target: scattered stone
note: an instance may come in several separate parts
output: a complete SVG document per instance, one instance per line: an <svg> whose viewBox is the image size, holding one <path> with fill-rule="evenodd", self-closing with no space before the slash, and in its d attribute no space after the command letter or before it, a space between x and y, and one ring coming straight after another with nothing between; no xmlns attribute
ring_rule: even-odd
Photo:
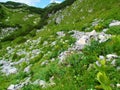
<svg viewBox="0 0 120 90"><path fill-rule="evenodd" d="M67 56L69 56L71 53L71 51L65 51L61 53L58 57L60 59L59 64L64 63Z"/></svg>
<svg viewBox="0 0 120 90"><path fill-rule="evenodd" d="M50 81L49 86L53 86L57 84L54 82L54 76L52 76L49 81Z"/></svg>
<svg viewBox="0 0 120 90"><path fill-rule="evenodd" d="M83 49L85 45L89 45L91 38L95 38L96 41L97 39L100 43L103 42L104 42L110 38L110 35L105 34L104 32L106 32L104 29L102 33L98 33L94 30L90 32L84 32L74 31L76 30L70 32L74 32L73 37L76 38L76 41L74 45L71 46L73 47L68 48L68 50L61 53L58 57L60 59L60 63L63 63L67 56L68 56L74 51L79 51ZM17 62L4 61L0 60L1 69L2 69L1 71L5 73L6 73L6 75L12 74L17 72L17 69L12 65L16 65L21 63L27 60L25 59L27 58L22 58ZM27 40L27 42L25 42L26 47L28 44L32 46L31 48L31 52L30 53L26 53L28 52L21 49L23 51L18 51L17 55L19 55L26 54L26 55L28 58L31 54L31 58L33 55L33 59L35 54L39 55L40 51L39 49L34 49L34 47L37 43L38 45L40 41L40 39L38 40ZM36 80L36 81L32 83L35 84L39 84L42 88L46 88L47 86L51 86L55 85L54 80L53 82L54 77L51 77L49 81L51 82L49 83L48 83L43 80ZM28 79L21 83L16 85L11 84L8 88L8 90L14 90L22 88L23 86L28 84L29 82L30 84L30 78L28 78ZM109 60L117 58L118 56L114 54L109 54L107 55L106 56L108 60ZM64 37L65 35L66 34L62 31L58 32L57 33L58 37L61 38L59 37ZM42 65L40 66L44 66L48 64L50 62L47 60L46 60L40 64ZM28 73L30 69L31 65L27 66L23 71ZM14 50L10 47L5 48L7 49L8 53L12 53L13 51ZM117 22L111 23L110 26L119 25L117 20ZM98 57L102 60L106 58L104 56L100 56ZM110 63L113 65L115 65L116 60L114 60ZM98 23L98 21L97 21L93 23L93 25L97 25ZM47 45L48 43L46 40L43 44L43 45ZM56 45L56 41L55 41L50 44L55 45ZM99 62L97 60L96 63L99 66L101 66ZM90 64L88 69L89 69L94 65ZM56 20L56 23L60 23L60 22L59 18L57 22ZM51 61L54 61L55 60L54 57ZM116 68L120 70L120 67Z"/></svg>
<svg viewBox="0 0 120 90"><path fill-rule="evenodd" d="M59 15L55 20L55 22L56 24L60 24L64 17L63 15Z"/></svg>
<svg viewBox="0 0 120 90"><path fill-rule="evenodd" d="M1 28L0 36L0 40L9 35L18 29L18 27L8 27L6 28Z"/></svg>
<svg viewBox="0 0 120 90"><path fill-rule="evenodd" d="M31 84L35 85L39 85L43 88L46 88L47 87L47 83L43 80L40 80L38 79Z"/></svg>
<svg viewBox="0 0 120 90"><path fill-rule="evenodd" d="M24 70L24 72L29 73L30 71L30 67L33 65L31 65L27 66Z"/></svg>
<svg viewBox="0 0 120 90"><path fill-rule="evenodd" d="M29 84L30 82L30 77L28 77L24 82L14 85L12 84L9 86L7 90L21 90L22 86L23 88L24 86Z"/></svg>
<svg viewBox="0 0 120 90"><path fill-rule="evenodd" d="M109 27L116 26L120 25L120 21L117 20L113 20L109 25Z"/></svg>
<svg viewBox="0 0 120 90"><path fill-rule="evenodd" d="M17 69L14 67L8 66L4 66L2 72L6 74L7 75L13 74L17 73Z"/></svg>
<svg viewBox="0 0 120 90"><path fill-rule="evenodd" d="M57 23L55 24L60 24L61 20L62 19L58 17L58 19L57 17L55 22Z"/></svg>
<svg viewBox="0 0 120 90"><path fill-rule="evenodd" d="M93 23L92 21L92 26L96 26L101 22L104 20L98 19L94 19Z"/></svg>
<svg viewBox="0 0 120 90"><path fill-rule="evenodd" d="M68 50L61 53L58 57L59 58L61 63L64 61L65 61L66 57L70 55L72 51L77 51L81 52L81 51L86 45L90 45L91 38L92 39L93 39L97 41L99 41L99 43L101 43L106 41L112 36L104 33L105 32L98 33L94 30L90 32L82 32L73 30L73 31L68 32L70 33L74 33L72 35L76 40L75 44L70 48L68 48Z"/></svg>
<svg viewBox="0 0 120 90"><path fill-rule="evenodd" d="M20 87L23 87L25 85L27 85L32 82L30 80L31 78L32 77L27 77L24 82L23 82L19 84L24 85Z"/></svg>
<svg viewBox="0 0 120 90"><path fill-rule="evenodd" d="M79 39L76 43L76 45L85 45L87 43L87 39L86 38L88 37L83 36L83 37Z"/></svg>
<svg viewBox="0 0 120 90"><path fill-rule="evenodd" d="M1 67L1 71L7 75L13 74L17 73L17 69L15 67L11 66L11 62L10 61L0 60L0 65L3 65Z"/></svg>
<svg viewBox="0 0 120 90"><path fill-rule="evenodd" d="M104 60L105 58L105 57L100 55L99 58L100 60Z"/></svg>
<svg viewBox="0 0 120 90"><path fill-rule="evenodd" d="M31 51L33 52L31 53L36 54L40 54L40 50L39 49L35 49Z"/></svg>
<svg viewBox="0 0 120 90"><path fill-rule="evenodd" d="M8 51L12 49L11 47L7 47L6 50Z"/></svg>
<svg viewBox="0 0 120 90"><path fill-rule="evenodd" d="M15 85L11 84L8 88L7 90L15 90Z"/></svg>
<svg viewBox="0 0 120 90"><path fill-rule="evenodd" d="M118 87L116 88L120 88L120 84L115 85Z"/></svg>
<svg viewBox="0 0 120 90"><path fill-rule="evenodd" d="M39 84L42 88L46 88L47 84L44 80L40 80L39 83Z"/></svg>
<svg viewBox="0 0 120 90"><path fill-rule="evenodd" d="M51 43L51 46L55 46L56 45L56 41L55 41Z"/></svg>
<svg viewBox="0 0 120 90"><path fill-rule="evenodd" d="M20 64L23 62L28 61L24 58L21 58L20 60L16 62L12 62L11 65L15 65Z"/></svg>
<svg viewBox="0 0 120 90"><path fill-rule="evenodd" d="M34 15L33 14L29 14L28 17L33 17Z"/></svg>
<svg viewBox="0 0 120 90"><path fill-rule="evenodd" d="M112 60L111 64L114 66L116 66L116 60L114 60L116 59Z"/></svg>
<svg viewBox="0 0 120 90"><path fill-rule="evenodd" d="M96 65L100 67L101 65L99 61L94 62L96 63Z"/></svg>
<svg viewBox="0 0 120 90"><path fill-rule="evenodd" d="M58 36L58 38L64 37L65 35L63 31L58 32L56 33Z"/></svg>
<svg viewBox="0 0 120 90"><path fill-rule="evenodd" d="M31 84L35 85L39 85L43 88L45 88L56 85L54 82L54 76L53 76L49 79L49 83L45 82L47 81L36 79L38 80L36 80Z"/></svg>
<svg viewBox="0 0 120 90"><path fill-rule="evenodd" d="M91 37L97 35L97 32L94 30L89 33L89 37Z"/></svg>
<svg viewBox="0 0 120 90"><path fill-rule="evenodd" d="M110 61L112 59L118 58L119 57L115 54L110 54L106 55L107 60Z"/></svg>
<svg viewBox="0 0 120 90"><path fill-rule="evenodd" d="M108 28L104 29L103 28L103 32L107 32L108 30Z"/></svg>
<svg viewBox="0 0 120 90"><path fill-rule="evenodd" d="M48 42L46 41L44 41L43 46L48 44Z"/></svg>
<svg viewBox="0 0 120 90"><path fill-rule="evenodd" d="M105 36L105 34L101 34L98 36L99 42L100 43L107 41L110 37L111 36Z"/></svg>
<svg viewBox="0 0 120 90"><path fill-rule="evenodd" d="M46 60L40 64L42 65L40 66L44 66L48 64L49 62L50 61Z"/></svg>

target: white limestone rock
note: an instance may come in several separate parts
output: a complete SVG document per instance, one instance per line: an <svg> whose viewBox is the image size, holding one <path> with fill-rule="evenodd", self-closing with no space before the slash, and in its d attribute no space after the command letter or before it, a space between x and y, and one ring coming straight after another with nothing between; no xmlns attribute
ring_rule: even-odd
<svg viewBox="0 0 120 90"><path fill-rule="evenodd" d="M118 84L120 83L116 84L117 88L120 88L120 84Z"/></svg>
<svg viewBox="0 0 120 90"><path fill-rule="evenodd" d="M4 60L0 60L1 70L1 71L7 75L13 74L17 73L17 68L16 68L11 65L12 62Z"/></svg>
<svg viewBox="0 0 120 90"><path fill-rule="evenodd" d="M17 73L17 69L16 68L9 65L6 66L5 64L3 67L2 65L2 72L6 74L7 75L13 74Z"/></svg>
<svg viewBox="0 0 120 90"><path fill-rule="evenodd" d="M69 48L68 49L68 50L61 53L58 57L59 58L61 63L64 62L66 57L70 54L71 54L72 51L77 51L81 52L81 51L85 46L86 45L90 45L91 38L92 39L93 39L97 41L99 41L99 43L101 43L107 41L111 36L112 35L108 35L103 32L99 33L98 33L94 30L90 32L82 32L74 30L73 30L68 33L73 33L71 36L76 39L76 41L74 45L73 45Z"/></svg>
<svg viewBox="0 0 120 90"><path fill-rule="evenodd" d="M44 66L48 64L49 62L50 61L46 60L42 62L41 65L42 66Z"/></svg>
<svg viewBox="0 0 120 90"><path fill-rule="evenodd" d="M104 60L106 58L104 56L100 55L99 58L100 60Z"/></svg>
<svg viewBox="0 0 120 90"><path fill-rule="evenodd" d="M40 50L39 49L35 49L31 51L33 52L31 53L36 54L40 54Z"/></svg>
<svg viewBox="0 0 120 90"><path fill-rule="evenodd" d="M97 35L97 32L94 30L89 33L89 37Z"/></svg>
<svg viewBox="0 0 120 90"><path fill-rule="evenodd" d="M113 20L109 25L109 27L116 26L120 25L120 21L117 20Z"/></svg>
<svg viewBox="0 0 120 90"><path fill-rule="evenodd" d="M103 21L100 19L94 19L93 23L92 21L92 26L96 26L100 23L99 22Z"/></svg>
<svg viewBox="0 0 120 90"><path fill-rule="evenodd" d="M50 81L49 86L53 86L57 84L54 82L54 76L52 76L49 81Z"/></svg>
<svg viewBox="0 0 120 90"><path fill-rule="evenodd" d="M7 89L8 90L15 90L15 85L11 84Z"/></svg>
<svg viewBox="0 0 120 90"><path fill-rule="evenodd" d="M108 28L106 28L102 30L104 31L102 32L107 32L108 30Z"/></svg>
<svg viewBox="0 0 120 90"><path fill-rule="evenodd" d="M60 24L64 17L65 16L62 15L58 16L55 20L56 25L57 24Z"/></svg>
<svg viewBox="0 0 120 90"><path fill-rule="evenodd" d="M33 65L31 65L27 66L24 70L24 72L29 73L30 71L30 67Z"/></svg>
<svg viewBox="0 0 120 90"><path fill-rule="evenodd" d="M99 61L94 62L96 63L96 65L100 67L101 65Z"/></svg>
<svg viewBox="0 0 120 90"><path fill-rule="evenodd" d="M35 85L39 85L43 88L46 88L51 86L56 85L53 80L54 78L54 76L53 76L49 79L49 83L43 80L38 79L33 82L32 84Z"/></svg>
<svg viewBox="0 0 120 90"><path fill-rule="evenodd" d="M119 57L115 54L109 54L107 55L106 56L107 60L109 60L114 59Z"/></svg>
<svg viewBox="0 0 120 90"><path fill-rule="evenodd" d="M42 88L46 88L47 87L47 83L43 80L41 80L40 79L39 84Z"/></svg>
<svg viewBox="0 0 120 90"><path fill-rule="evenodd" d="M56 41L55 41L51 43L51 46L55 46L56 45Z"/></svg>
<svg viewBox="0 0 120 90"><path fill-rule="evenodd" d="M85 45L87 43L85 38L80 38L76 43L76 45Z"/></svg>
<svg viewBox="0 0 120 90"><path fill-rule="evenodd" d="M66 34L62 31L60 31L56 33L58 36L58 38L64 37L65 35Z"/></svg>
<svg viewBox="0 0 120 90"><path fill-rule="evenodd" d="M116 66L116 60L114 60L116 59L112 60L111 64L114 66Z"/></svg>
<svg viewBox="0 0 120 90"><path fill-rule="evenodd" d="M61 53L58 57L60 61L59 60L59 64L64 63L65 60L67 56L70 56L68 55L72 53L69 51L65 51Z"/></svg>
<svg viewBox="0 0 120 90"><path fill-rule="evenodd" d="M99 41L99 43L105 42L107 39L107 38L104 34L100 34L98 37Z"/></svg>

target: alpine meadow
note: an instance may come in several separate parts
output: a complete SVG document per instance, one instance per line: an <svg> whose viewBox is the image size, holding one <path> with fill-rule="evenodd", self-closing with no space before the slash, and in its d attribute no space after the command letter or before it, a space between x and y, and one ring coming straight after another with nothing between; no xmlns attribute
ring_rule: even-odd
<svg viewBox="0 0 120 90"><path fill-rule="evenodd" d="M120 0L65 0L61 3L51 3L44 8L40 8L27 5L27 4L9 1L7 2L0 2L0 90L120 90Z"/></svg>

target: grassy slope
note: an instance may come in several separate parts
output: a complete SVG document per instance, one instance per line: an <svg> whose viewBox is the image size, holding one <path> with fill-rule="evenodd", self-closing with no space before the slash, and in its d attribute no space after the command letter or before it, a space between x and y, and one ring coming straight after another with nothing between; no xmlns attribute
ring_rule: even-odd
<svg viewBox="0 0 120 90"><path fill-rule="evenodd" d="M7 8L3 6L3 8L6 12L5 18L1 21L3 25L2 27L5 28L14 27L12 28L17 27L18 27L17 31L16 31L9 35L4 37L2 40L2 41L6 42L4 41L8 41L13 40L19 36L23 36L25 33L25 35L29 33L29 32L33 30L32 28L37 25L40 20L40 15L35 13L33 13L29 11L24 9L24 8L13 9ZM33 22L36 21L36 23Z"/></svg>
<svg viewBox="0 0 120 90"><path fill-rule="evenodd" d="M114 0L109 1L109 0L102 1L100 0L96 1L92 0L88 1L89 0L85 0L80 3L79 1L77 1L72 5L73 6L66 8L68 9L62 10L64 11L60 14L59 12L58 14L53 16L53 17L55 16L57 17L61 15L62 13L64 16L64 18L59 26L58 24L56 28L57 28L65 30L64 29L70 30L72 29L77 30L75 29L82 30L83 28L83 31L85 27L87 27L91 26L90 24L93 20L98 18L101 19L106 20L103 23L107 22L108 19L115 19L120 20L119 11L118 13L119 9L119 5L118 1L112 1ZM51 26L55 23L54 22L49 25ZM90 12L89 14L89 10L92 10L91 14Z"/></svg>
<svg viewBox="0 0 120 90"><path fill-rule="evenodd" d="M88 72L87 68L88 69L89 64L93 64L97 59L99 55L104 55L104 56L111 53L118 53L116 54L120 56L120 47L119 49L120 41L119 37L120 39L119 33L115 33L120 31L119 30L119 26L110 28L108 32L106 33L110 33L112 34L117 35L110 40L104 43L99 44L98 42L93 42L92 41L91 46L87 46L83 51L83 54L75 53L68 58L67 57L66 63L72 65L69 69L66 65L58 65L58 60L57 56L63 51L68 49L67 48L75 41L71 37L67 32L67 31L72 30L89 31L95 29L99 31L103 30L103 28L109 28L109 23L113 20L120 20L120 14L119 9L120 11L119 4L120 6L119 0L89 0L83 0L81 3L80 0L77 0L75 3L57 14L56 14L48 19L52 22L42 29L35 37L30 39L38 39L36 38L41 37L41 42L32 49L33 50L37 48L42 50L42 53L38 55L32 59L30 59L30 64L33 64L30 70L30 73L26 74L27 73L22 72L27 65L26 63L21 63L23 64L16 66L19 67L19 73L8 76L0 76L0 89L3 90L8 87L11 83L15 84L18 83L26 77L31 76L31 81L33 81L37 79L41 79L47 81L48 81L51 76L54 76L55 78L56 85L54 87L50 87L44 90L72 90L70 89L77 90L87 90L91 88L93 89L99 85L98 81L96 79L96 75L98 71L93 66ZM113 87L113 90L119 90L115 85L120 81L119 79L120 75L116 68L108 64L106 73L111 80L111 83L116 87ZM25 46L24 42L18 46L20 46L21 47L16 47L18 45L14 44L16 41L11 42L11 47L15 48L15 52L16 51L22 48L23 50L27 48L27 52L31 52L29 45ZM41 87L33 85L28 85L23 88L23 90L39 90L42 88ZM54 20L53 19L60 16L60 15L64 15L64 19L60 22L62 23L56 25ZM44 61L49 59L49 62L52 58L56 58L55 62L51 62L47 65L43 67L39 65ZM55 33L59 31L64 31L67 35L64 37L59 39ZM92 26L92 21L97 18L98 19L102 19L102 20L98 26ZM2 56L6 55L6 50L4 47L1 51L0 55ZM56 41L58 43L54 46L50 45L52 41ZM48 41L48 45L43 45L44 41ZM12 59L13 60L19 60L19 56ZM64 43L62 42L66 40L68 40L68 42ZM27 26L26 22L22 24ZM5 56L8 60L10 57ZM120 64L118 59L118 61L118 67ZM87 11L92 10L92 13ZM15 22L18 18L16 16ZM86 28L91 28L88 30L86 30ZM52 53L48 53L49 50ZM14 19L13 21L10 22L14 22ZM12 14L11 17L13 17ZM63 41L60 40L63 39ZM9 46L8 43L7 46ZM84 17L86 18L81 18Z"/></svg>

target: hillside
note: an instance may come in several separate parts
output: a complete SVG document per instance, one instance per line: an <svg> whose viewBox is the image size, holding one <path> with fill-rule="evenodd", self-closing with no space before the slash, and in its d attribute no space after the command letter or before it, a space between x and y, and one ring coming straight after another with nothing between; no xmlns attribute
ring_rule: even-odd
<svg viewBox="0 0 120 90"><path fill-rule="evenodd" d="M2 17L0 21L1 21L0 24L1 28L0 26L0 41L10 41L16 39L18 37L22 38L25 35L30 34L31 30L32 32L32 27L34 30L34 28L40 21L40 15L34 12L32 12L29 10L23 7L17 8L16 7L12 9L7 7L6 6L1 4L2 5L0 5L3 12L1 12ZM12 5L11 7L13 7Z"/></svg>
<svg viewBox="0 0 120 90"><path fill-rule="evenodd" d="M25 4L11 2L5 3L0 3L0 90L120 90L120 29L120 4L119 0L66 0L60 4L52 4L47 7L43 9L35 8L36 7L31 7Z"/></svg>

